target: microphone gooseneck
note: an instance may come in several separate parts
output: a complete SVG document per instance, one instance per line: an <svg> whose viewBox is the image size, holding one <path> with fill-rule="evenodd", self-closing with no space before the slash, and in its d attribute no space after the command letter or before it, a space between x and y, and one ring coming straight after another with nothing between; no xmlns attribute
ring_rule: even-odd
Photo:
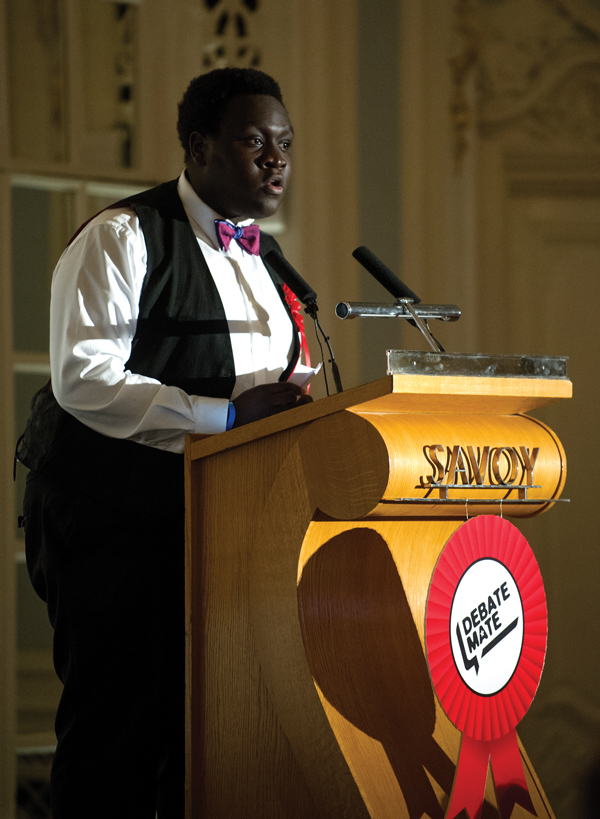
<svg viewBox="0 0 600 819"><path fill-rule="evenodd" d="M314 305L315 312L318 308L316 306L317 294L288 261L283 256L278 250L274 249L268 252L265 256L265 261L272 267L282 280L293 292L297 297L307 308Z"/></svg>
<svg viewBox="0 0 600 819"><path fill-rule="evenodd" d="M264 259L273 269L296 296L305 306L305 311L314 321L317 340L321 351L321 358L324 364L323 350L319 336L319 331L327 345L330 357L330 362L336 389L338 393L343 391L339 370L335 360L329 338L322 329L317 318L317 294L278 250L272 249L265 255ZM329 391L325 367L323 365L323 372L327 396Z"/></svg>

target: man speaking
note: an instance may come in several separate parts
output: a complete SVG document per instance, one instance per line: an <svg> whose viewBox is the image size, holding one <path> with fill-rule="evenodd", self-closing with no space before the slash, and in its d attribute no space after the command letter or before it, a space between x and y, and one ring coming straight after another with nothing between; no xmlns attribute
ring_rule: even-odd
<svg viewBox="0 0 600 819"><path fill-rule="evenodd" d="M184 569L183 449L186 433L215 434L310 401L288 378L300 361L300 338L290 307L294 297L262 259L277 243L252 223L277 212L289 182L294 133L276 81L259 70L230 68L214 71L193 79L179 106L178 131L185 154L185 169L179 178L105 209L77 232L59 261L53 277L51 308L51 382L36 395L19 458L29 469L24 507L27 561L34 588L46 602L54 631L54 664L64 687L56 719L57 749L52 774L53 819L182 819L184 812Z"/></svg>

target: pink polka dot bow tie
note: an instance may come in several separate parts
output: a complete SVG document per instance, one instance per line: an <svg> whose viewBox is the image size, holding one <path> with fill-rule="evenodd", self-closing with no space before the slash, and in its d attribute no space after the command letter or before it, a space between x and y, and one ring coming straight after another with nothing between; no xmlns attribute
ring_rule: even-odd
<svg viewBox="0 0 600 819"><path fill-rule="evenodd" d="M259 242L260 230L257 225L250 225L243 227L233 225L223 220L215 220L216 229L219 242L222 249L228 251L232 239L236 240L242 249L251 254L255 255L259 255Z"/></svg>

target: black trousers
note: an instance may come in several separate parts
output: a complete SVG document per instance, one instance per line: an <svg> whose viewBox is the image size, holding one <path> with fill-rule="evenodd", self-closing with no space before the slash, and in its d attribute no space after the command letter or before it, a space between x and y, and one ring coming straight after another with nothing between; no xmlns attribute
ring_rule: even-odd
<svg viewBox="0 0 600 819"><path fill-rule="evenodd" d="M123 513L32 471L28 476L24 507L27 562L34 589L46 602L54 633L54 664L64 687L56 719L57 747L52 773L52 817L56 819L155 819L184 819L184 520L182 507L164 516Z"/></svg>

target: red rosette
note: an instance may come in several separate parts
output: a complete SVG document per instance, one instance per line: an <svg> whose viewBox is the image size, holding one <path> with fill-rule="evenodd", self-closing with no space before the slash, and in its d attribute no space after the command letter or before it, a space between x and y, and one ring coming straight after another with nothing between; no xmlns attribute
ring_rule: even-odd
<svg viewBox="0 0 600 819"><path fill-rule="evenodd" d="M301 351L304 355L305 362L306 366L311 367L310 353L307 342L303 316L302 315L300 302L291 289L285 284L282 285L286 302L292 314L292 318L300 335Z"/></svg>
<svg viewBox="0 0 600 819"><path fill-rule="evenodd" d="M426 608L425 639L430 675L440 704L452 722L464 734L455 784L447 816L451 819L466 807L472 818L480 816L488 762L491 758L501 815L508 817L516 801L533 811L520 760L515 729L529 708L537 690L544 665L547 641L547 609L543 582L535 556L523 535L507 520L494 516L480 516L468 520L451 536L439 558L431 580Z"/></svg>

